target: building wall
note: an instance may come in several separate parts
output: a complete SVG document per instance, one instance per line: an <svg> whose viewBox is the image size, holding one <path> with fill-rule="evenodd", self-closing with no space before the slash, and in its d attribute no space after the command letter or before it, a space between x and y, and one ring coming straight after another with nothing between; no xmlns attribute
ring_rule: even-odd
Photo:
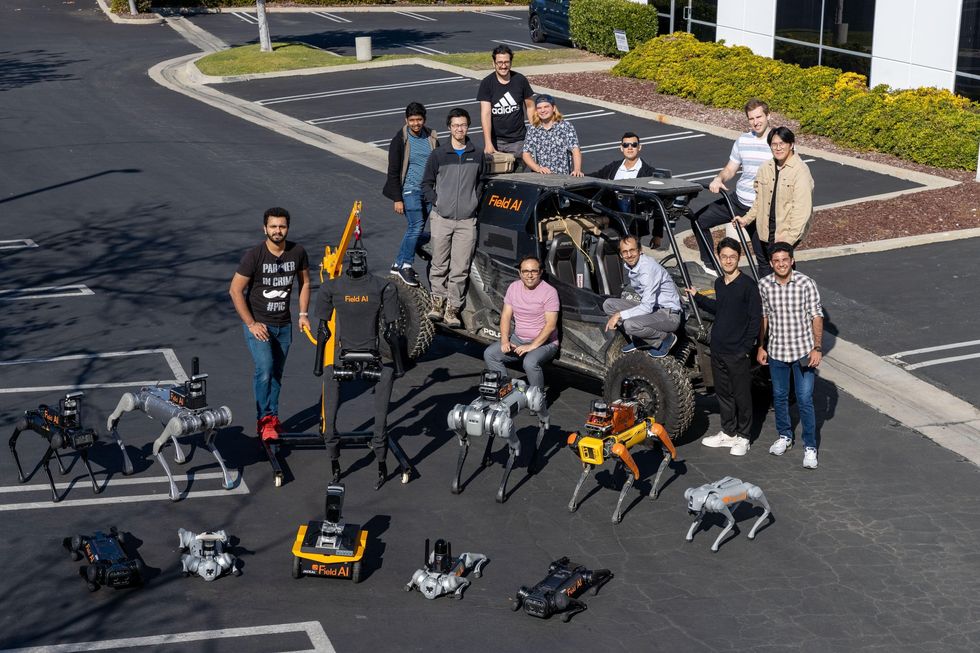
<svg viewBox="0 0 980 653"><path fill-rule="evenodd" d="M884 84L899 88L930 86L952 89L957 59L959 22L963 0L879 0L876 9L873 43L871 85Z"/></svg>
<svg viewBox="0 0 980 653"><path fill-rule="evenodd" d="M718 4L718 19L717 38L731 45L740 45L747 46L760 56L772 57L774 49L773 35L774 36L776 0L720 0Z"/></svg>

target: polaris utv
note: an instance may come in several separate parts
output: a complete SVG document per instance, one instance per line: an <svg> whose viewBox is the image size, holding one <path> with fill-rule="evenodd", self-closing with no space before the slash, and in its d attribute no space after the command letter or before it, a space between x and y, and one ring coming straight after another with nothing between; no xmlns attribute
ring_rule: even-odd
<svg viewBox="0 0 980 653"><path fill-rule="evenodd" d="M625 398L638 400L646 413L665 426L672 440L684 433L693 419L694 386L711 386L708 342L711 323L684 294L684 287L712 288L713 281L698 264L684 263L670 227L679 217L691 215L687 204L704 188L695 182L669 178L669 172L662 178L609 181L590 178L523 173L494 176L485 184L478 213L479 237L461 317L463 326L457 329L442 328L466 338L488 344L499 339L498 326L504 295L509 284L519 278L518 265L522 257L532 253L542 260L546 280L557 289L561 302L559 325L561 351L552 364L604 381L605 400ZM645 244L660 225L667 245L653 254L670 273L680 291L685 310L677 341L666 358L653 358L641 349L622 353L626 340L621 331L603 331L608 318L601 309L604 298L632 295L618 251L620 239L627 234L637 236Z"/></svg>

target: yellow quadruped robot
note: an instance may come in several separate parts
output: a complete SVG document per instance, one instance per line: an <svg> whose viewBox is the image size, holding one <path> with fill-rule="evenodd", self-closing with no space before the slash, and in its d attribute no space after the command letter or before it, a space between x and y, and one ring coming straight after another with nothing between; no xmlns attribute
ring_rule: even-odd
<svg viewBox="0 0 980 653"><path fill-rule="evenodd" d="M638 402L619 399L609 404L600 400L594 400L583 433L571 433L567 440L568 446L582 462L583 470L568 506L570 513L578 508L577 499L584 482L594 468L614 459L617 469L621 464L629 473L620 493L612 519L613 523L620 523L622 519L622 506L625 496L640 474L630 450L642 443L651 448L655 444L661 448L663 458L655 477L650 494L653 499L658 496L660 477L671 461L676 460L676 451L664 427L651 418L640 416Z"/></svg>
<svg viewBox="0 0 980 653"><path fill-rule="evenodd" d="M316 347L314 374L320 375L324 367L333 366L337 369L349 369L352 380L368 376L376 367L380 367L380 354L374 351L371 361L362 360L367 352L355 352L356 361L336 360L337 317L335 312L325 323L327 330L320 329L316 336L304 328L304 333ZM283 464L280 457L282 447L287 446L298 449L307 448L324 448L324 439L326 431L326 416L327 388L324 382L321 389L319 428L317 433L280 433L278 440L263 440L263 445L273 470L275 487L280 487L284 479ZM356 201L351 208L343 233L336 248L326 245L320 269L320 281L338 278L344 271L345 256L364 252L360 245L362 201ZM410 461L396 441L387 437L387 446L400 465L402 483L407 483L413 471ZM341 441L347 444L366 444L373 438L372 432L358 432L339 433ZM398 352L392 352L396 367L401 365L401 358Z"/></svg>

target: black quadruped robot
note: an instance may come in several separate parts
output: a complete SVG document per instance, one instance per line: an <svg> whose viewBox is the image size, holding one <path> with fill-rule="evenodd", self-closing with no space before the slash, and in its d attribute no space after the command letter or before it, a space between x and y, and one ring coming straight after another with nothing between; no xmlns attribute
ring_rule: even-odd
<svg viewBox="0 0 980 653"><path fill-rule="evenodd" d="M479 389L480 396L467 405L457 404L447 416L448 427L457 434L460 447L455 474L451 488L454 495L461 492L461 472L468 450L470 437L487 437L487 443L479 469L488 466L490 451L494 437L506 438L509 446L509 454L504 473L496 494L496 502L503 503L506 499L506 485L514 463L520 452L520 443L514 421L518 413L525 408L536 414L539 421L539 428L529 469L533 468L542 440L550 424L543 391L535 386L528 386L524 380L511 380L495 371L485 370L482 374Z"/></svg>
<svg viewBox="0 0 980 653"><path fill-rule="evenodd" d="M214 443L218 429L230 425L232 421L232 411L226 406L212 408L208 406L206 380L209 375L200 373L198 357L193 357L192 362L192 377L180 384L168 387L143 387L136 393L125 392L107 420L107 428L114 438L119 439L117 427L123 413L138 410L163 424L165 428L153 443L152 454L161 465L169 481L171 502L179 500L179 495L173 476L162 451L168 440L173 442L175 463L182 464L188 459L177 438L203 432L203 445L216 458L223 476L223 487L228 491L235 486L224 461Z"/></svg>
<svg viewBox="0 0 980 653"><path fill-rule="evenodd" d="M100 531L92 535L74 535L63 540L63 546L70 554L73 560L78 561L84 558L87 563L79 568L79 574L85 581L89 591L93 592L103 585L117 589L141 586L145 578L145 566L138 554L129 553L125 545L125 536L114 527L110 527L108 534Z"/></svg>
<svg viewBox="0 0 980 653"><path fill-rule="evenodd" d="M332 484L340 483L340 448L342 444L370 445L378 464L378 477L374 489L380 489L388 479L387 450L391 450L399 464L402 483L408 483L413 468L401 447L387 435L387 420L394 379L404 375L403 357L397 326L399 307L396 291L387 281L369 272L366 252L358 241L346 253L342 272L324 281L319 290L315 313L318 318L314 375L322 378L320 434L282 433L277 440L263 442L275 472L277 486L281 484L282 473L277 454L281 445L325 447L331 460ZM340 384L358 381L374 385L374 431L337 432L336 423L340 400ZM390 348L392 366L385 366L380 349L379 330ZM332 316L334 329L329 328Z"/></svg>
<svg viewBox="0 0 980 653"><path fill-rule="evenodd" d="M36 410L27 410L17 423L9 440L9 446L18 470L18 482L22 483L26 481L16 449L16 443L21 433L26 430L32 430L48 441L48 447L40 463L47 475L52 494L52 502L59 502L62 497L58 494L49 465L53 455L57 460L61 475L67 474L58 450L70 450L78 454L85 466L92 483L93 493L99 494L101 489L95 479L88 457L88 451L99 439L93 428L82 428L81 412L83 392L71 392L61 399L56 409L42 403ZM123 444L116 433L112 434L122 453L124 465L124 474L128 475L133 473L133 467Z"/></svg>
<svg viewBox="0 0 980 653"><path fill-rule="evenodd" d="M587 604L576 598L591 587L595 596L604 584L613 578L613 573L607 569L589 570L584 566L570 561L567 556L550 563L547 577L529 589L523 585L518 591L511 605L513 611L518 611L522 606L527 614L536 617L546 619L555 614L561 613L563 622L568 622L574 615L587 609Z"/></svg>

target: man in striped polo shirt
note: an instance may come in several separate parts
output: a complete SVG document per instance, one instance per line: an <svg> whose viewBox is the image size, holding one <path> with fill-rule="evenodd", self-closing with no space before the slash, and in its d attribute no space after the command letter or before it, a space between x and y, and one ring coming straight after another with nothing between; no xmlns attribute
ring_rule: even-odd
<svg viewBox="0 0 980 653"><path fill-rule="evenodd" d="M772 153L767 141L770 128L768 103L754 98L745 103L744 110L751 131L741 134L733 144L728 163L710 182L708 189L713 193L730 190L725 184L741 170L741 174L736 184L736 194L732 204L738 217L745 216L755 200L754 180L761 165L772 158ZM710 239L710 228L730 222L732 217L723 197L700 210L695 217L706 239ZM761 247L755 228L748 227L760 272L760 278L771 272L766 255ZM710 274L717 277L718 271L714 269L711 253L713 243L704 241L695 231L703 267Z"/></svg>
<svg viewBox="0 0 980 653"><path fill-rule="evenodd" d="M803 468L813 469L817 468L817 451L815 413L812 397L817 368L822 359L823 314L819 292L814 281L793 269L793 247L786 242L776 242L770 249L772 273L761 280L759 286L763 313L757 359L760 365L769 365L772 382L776 428L779 436L769 450L770 454L780 456L793 446L793 433L788 400L791 372L793 377L804 446Z"/></svg>

